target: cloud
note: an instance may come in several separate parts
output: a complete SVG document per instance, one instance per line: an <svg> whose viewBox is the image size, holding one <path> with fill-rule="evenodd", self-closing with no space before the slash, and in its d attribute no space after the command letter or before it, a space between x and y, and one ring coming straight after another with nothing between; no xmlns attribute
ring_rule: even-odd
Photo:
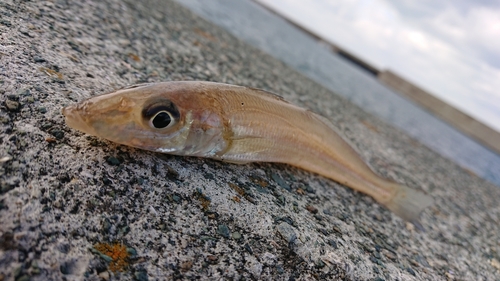
<svg viewBox="0 0 500 281"><path fill-rule="evenodd" d="M500 37L500 5L493 7L487 7L479 3L475 6L471 6L469 1L467 5L462 6L456 5L444 5L441 9L425 15L419 15L419 13L408 13L404 14L408 23L418 27L426 32L452 44L458 50L465 55L474 57L498 68L500 67L500 40L494 40ZM401 8L401 2L394 6Z"/></svg>

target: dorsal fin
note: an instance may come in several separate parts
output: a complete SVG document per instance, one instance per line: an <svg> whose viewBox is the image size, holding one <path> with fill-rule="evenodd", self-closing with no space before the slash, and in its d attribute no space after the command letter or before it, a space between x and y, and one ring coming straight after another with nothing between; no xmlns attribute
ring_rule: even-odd
<svg viewBox="0 0 500 281"><path fill-rule="evenodd" d="M142 83L138 84L135 84L127 86L125 86L115 91L126 90L137 88L139 87L148 86L156 83Z"/></svg>
<svg viewBox="0 0 500 281"><path fill-rule="evenodd" d="M277 94L264 90L256 88L246 86L245 88L246 88L253 91L258 92L258 93L274 99L287 103L290 103L281 96Z"/></svg>

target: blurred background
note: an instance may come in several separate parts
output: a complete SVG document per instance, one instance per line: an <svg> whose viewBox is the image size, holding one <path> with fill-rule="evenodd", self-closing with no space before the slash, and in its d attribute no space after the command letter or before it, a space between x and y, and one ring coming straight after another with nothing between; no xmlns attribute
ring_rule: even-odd
<svg viewBox="0 0 500 281"><path fill-rule="evenodd" d="M257 0L287 18L354 54L379 69L390 69L448 103L483 122L500 132L500 1L488 0L443 0L439 1L381 0L316 0L307 2L292 0Z"/></svg>
<svg viewBox="0 0 500 281"><path fill-rule="evenodd" d="M375 0L316 0L312 1L284 0L211 0L184 0L178 2L208 20L224 28L237 37L277 58L336 93L343 96L362 108L404 131L430 148L472 172L500 187L500 2L489 0L445 0L441 1Z"/></svg>

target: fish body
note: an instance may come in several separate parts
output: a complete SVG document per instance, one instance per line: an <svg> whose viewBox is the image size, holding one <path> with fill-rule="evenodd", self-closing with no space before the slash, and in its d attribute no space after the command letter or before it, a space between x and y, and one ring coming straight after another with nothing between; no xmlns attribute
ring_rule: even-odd
<svg viewBox="0 0 500 281"><path fill-rule="evenodd" d="M338 133L328 120L312 112L289 103L278 96L261 90L251 88L218 83L195 81L181 81L136 85L107 94L95 97L64 108L63 113L69 126L75 129L122 144L157 152L189 156L205 157L233 163L264 162L286 163L322 175L370 196L406 220L414 221L422 210L432 203L432 199L425 194L379 176L370 169L356 152Z"/></svg>

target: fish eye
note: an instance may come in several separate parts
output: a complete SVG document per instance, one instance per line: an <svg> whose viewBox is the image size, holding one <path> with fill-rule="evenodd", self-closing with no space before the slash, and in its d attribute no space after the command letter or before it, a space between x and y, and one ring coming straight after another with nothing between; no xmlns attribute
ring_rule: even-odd
<svg viewBox="0 0 500 281"><path fill-rule="evenodd" d="M170 113L166 111L160 111L150 119L150 125L155 128L160 129L166 128L167 127L172 123L173 119Z"/></svg>
<svg viewBox="0 0 500 281"><path fill-rule="evenodd" d="M149 105L144 108L142 112L143 119L146 124L150 127L154 129L165 129L171 127L177 123L180 118L179 110L177 108L174 103L167 99L162 98L158 99L155 99L149 103Z"/></svg>

